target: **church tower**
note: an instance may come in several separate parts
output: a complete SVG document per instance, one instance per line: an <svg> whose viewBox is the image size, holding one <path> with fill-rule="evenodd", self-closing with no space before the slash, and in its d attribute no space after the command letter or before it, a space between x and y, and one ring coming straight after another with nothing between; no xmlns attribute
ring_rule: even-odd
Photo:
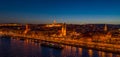
<svg viewBox="0 0 120 57"><path fill-rule="evenodd" d="M66 36L66 24L64 22L62 25L62 36Z"/></svg>
<svg viewBox="0 0 120 57"><path fill-rule="evenodd" d="M53 24L56 24L57 23L55 19L53 22Z"/></svg>
<svg viewBox="0 0 120 57"><path fill-rule="evenodd" d="M105 23L104 30L105 31L107 31L107 25Z"/></svg>
<svg viewBox="0 0 120 57"><path fill-rule="evenodd" d="M26 28L24 32L25 35L30 29L29 30L29 25L27 23L25 27L26 27Z"/></svg>

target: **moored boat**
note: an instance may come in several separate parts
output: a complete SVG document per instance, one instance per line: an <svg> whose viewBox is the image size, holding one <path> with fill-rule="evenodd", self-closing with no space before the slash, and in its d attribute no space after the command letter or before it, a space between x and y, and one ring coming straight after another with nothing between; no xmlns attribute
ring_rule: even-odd
<svg viewBox="0 0 120 57"><path fill-rule="evenodd" d="M64 48L63 45L58 44L54 43L50 43L44 42L40 44L42 45L41 46L53 48L58 49L63 49Z"/></svg>

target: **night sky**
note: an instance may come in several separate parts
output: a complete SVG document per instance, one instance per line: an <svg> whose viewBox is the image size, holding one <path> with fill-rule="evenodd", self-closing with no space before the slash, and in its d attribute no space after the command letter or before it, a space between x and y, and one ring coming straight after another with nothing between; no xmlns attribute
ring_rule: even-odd
<svg viewBox="0 0 120 57"><path fill-rule="evenodd" d="M65 23L76 24L85 24L92 23L99 24L103 23L108 24L120 24L120 0L0 0L0 23L31 23L35 24L48 23L52 23L54 19L55 20L60 23L67 22Z"/></svg>

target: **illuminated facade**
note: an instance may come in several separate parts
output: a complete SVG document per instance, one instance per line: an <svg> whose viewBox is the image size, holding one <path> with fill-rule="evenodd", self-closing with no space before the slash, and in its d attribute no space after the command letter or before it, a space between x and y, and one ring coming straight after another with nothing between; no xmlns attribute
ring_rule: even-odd
<svg viewBox="0 0 120 57"><path fill-rule="evenodd" d="M61 27L62 25L61 34L62 36L66 36L66 24L64 23L56 23L55 19L53 22L53 24L47 24L46 27Z"/></svg>

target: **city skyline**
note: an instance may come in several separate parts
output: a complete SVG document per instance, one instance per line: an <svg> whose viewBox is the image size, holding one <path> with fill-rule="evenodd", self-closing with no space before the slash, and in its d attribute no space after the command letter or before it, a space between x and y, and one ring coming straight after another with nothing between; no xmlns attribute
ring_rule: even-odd
<svg viewBox="0 0 120 57"><path fill-rule="evenodd" d="M118 0L108 0L110 1L106 0L38 0L40 1L36 0L28 0L30 1L26 0L25 1L23 0L11 0L13 1L7 0L1 0L0 3L0 9L1 7L0 12L1 12L0 15L0 23L31 23L35 24L48 23L52 23L54 19L55 20L59 23L65 22L71 24L87 24L91 23L98 24L120 24L120 1Z"/></svg>

